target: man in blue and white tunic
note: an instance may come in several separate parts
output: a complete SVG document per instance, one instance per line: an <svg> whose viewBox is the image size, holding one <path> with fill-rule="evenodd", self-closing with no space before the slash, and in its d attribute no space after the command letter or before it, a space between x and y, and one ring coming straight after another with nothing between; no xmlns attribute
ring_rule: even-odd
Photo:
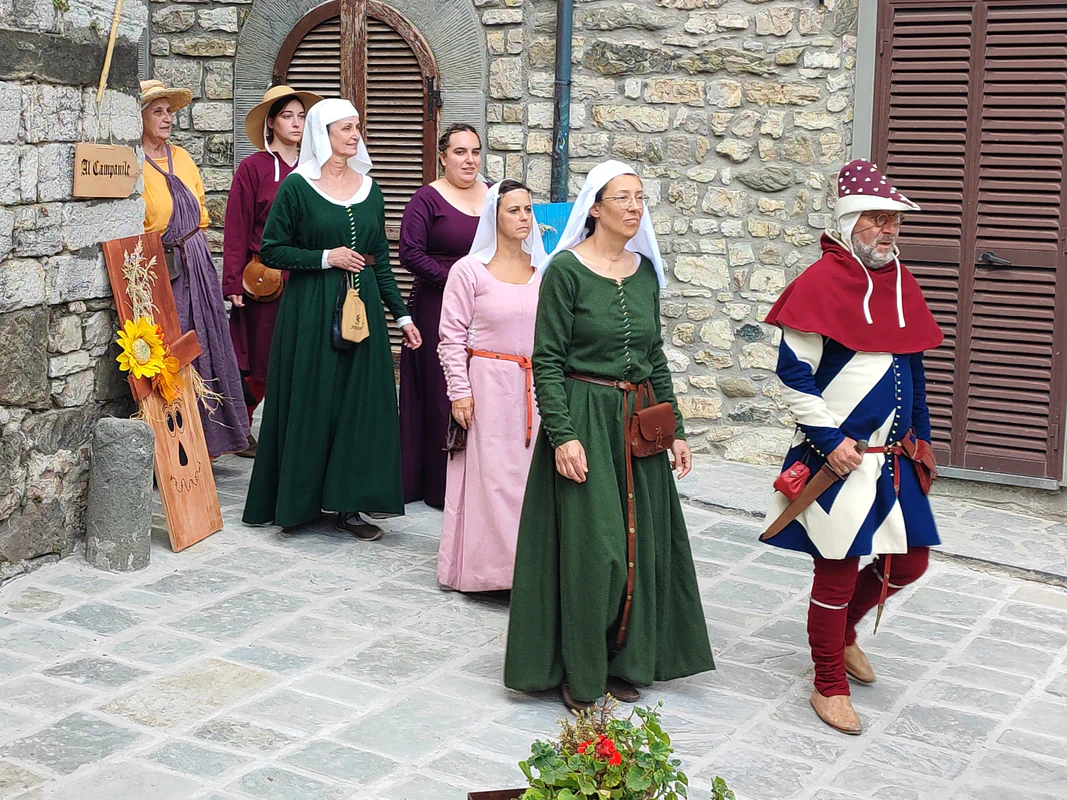
<svg viewBox="0 0 1067 800"><path fill-rule="evenodd" d="M856 625L880 600L921 577L927 567L929 547L940 543L926 492L933 477L930 417L926 399L923 351L937 347L944 338L913 276L899 261L896 241L906 212L920 210L866 160L846 164L839 175L836 228L822 237L823 257L801 274L785 291L766 319L782 329L777 374L784 387L783 396L797 422L798 432L785 461L783 476L818 472L826 463L844 479L836 482L768 543L812 554L815 566L807 628L816 675L811 704L826 723L845 733L860 734L862 724L850 701L847 675L867 684L876 680L868 659L856 643ZM774 520L792 501L778 490L767 519ZM873 554L879 557L859 572L860 557ZM775 483L794 497L797 486ZM858 452L857 441L870 443L866 453Z"/></svg>

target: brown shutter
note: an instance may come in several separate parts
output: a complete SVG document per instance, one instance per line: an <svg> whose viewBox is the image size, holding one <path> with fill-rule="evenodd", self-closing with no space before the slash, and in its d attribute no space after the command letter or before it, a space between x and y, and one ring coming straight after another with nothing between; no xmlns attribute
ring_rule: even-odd
<svg viewBox="0 0 1067 800"><path fill-rule="evenodd" d="M930 400L936 450L945 465L1040 478L1060 478L1065 374L1064 345L1066 314L1056 321L1056 300L1063 307L1067 291L1064 168L1067 122L1067 7L1055 0L962 0L958 2L891 0L882 7L874 150L895 183L924 208L910 219L900 239L905 260L918 277L946 334L946 345L929 356Z"/></svg>
<svg viewBox="0 0 1067 800"><path fill-rule="evenodd" d="M1067 112L1067 7L1059 3L984 2L985 20L980 90L972 96L980 106L980 144L977 150L977 219L975 248L969 255L974 268L963 466L1038 477L1059 477L1062 464L1060 427L1064 403L1063 314L1056 320L1057 296L1062 310L1067 299L1067 283L1064 279L1065 124ZM1010 261L1010 267L984 263L986 253Z"/></svg>
<svg viewBox="0 0 1067 800"><path fill-rule="evenodd" d="M949 463L952 443L957 329L957 306L967 184L967 87L970 79L974 1L940 5L883 6L878 111L875 123L875 159L898 189L922 207L923 213L911 215L902 232L900 243L905 262L917 278L946 337L943 345L926 356L928 396L933 432L933 443L940 463Z"/></svg>
<svg viewBox="0 0 1067 800"><path fill-rule="evenodd" d="M376 2L371 2L367 21L366 132L368 149L374 162L373 176L383 192L392 268L403 297L407 298L413 281L411 274L400 266L398 254L399 226L404 209L411 196L425 181L434 178L435 123L427 118L427 77L436 75L418 36L400 15ZM342 97L340 65L344 56L341 42L340 3L332 2L316 8L295 27L280 51L275 70L276 79L298 89L312 91L327 97ZM401 337L390 319L390 337L394 348L399 349Z"/></svg>

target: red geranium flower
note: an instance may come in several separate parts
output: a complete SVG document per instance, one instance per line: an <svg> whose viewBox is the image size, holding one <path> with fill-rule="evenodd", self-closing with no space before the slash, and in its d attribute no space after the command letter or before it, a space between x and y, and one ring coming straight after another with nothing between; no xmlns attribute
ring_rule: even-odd
<svg viewBox="0 0 1067 800"><path fill-rule="evenodd" d="M589 741L590 742L584 742L579 744L577 749L579 754L585 754L589 746L593 742Z"/></svg>
<svg viewBox="0 0 1067 800"><path fill-rule="evenodd" d="M616 766L620 764L622 760L621 754L616 751L611 756L608 762L610 766Z"/></svg>

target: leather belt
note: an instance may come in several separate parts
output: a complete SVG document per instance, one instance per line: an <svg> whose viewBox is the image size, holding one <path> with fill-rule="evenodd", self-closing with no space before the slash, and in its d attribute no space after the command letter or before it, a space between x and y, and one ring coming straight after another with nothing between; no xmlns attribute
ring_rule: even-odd
<svg viewBox="0 0 1067 800"><path fill-rule="evenodd" d="M627 579L625 600L615 644L615 652L620 651L625 643L632 606L633 593L635 584L636 517L635 510L632 449L628 429L628 424L630 416L629 395L638 391L642 385L623 380L614 380L569 373L565 377L578 381L616 389L623 392L622 430L625 447L625 459L627 502Z"/></svg>
<svg viewBox="0 0 1067 800"><path fill-rule="evenodd" d="M529 449L532 438L533 412L532 377L532 362L528 357L467 348L467 352L470 357L474 357L506 361L517 364L525 372L526 410L526 429L525 446Z"/></svg>

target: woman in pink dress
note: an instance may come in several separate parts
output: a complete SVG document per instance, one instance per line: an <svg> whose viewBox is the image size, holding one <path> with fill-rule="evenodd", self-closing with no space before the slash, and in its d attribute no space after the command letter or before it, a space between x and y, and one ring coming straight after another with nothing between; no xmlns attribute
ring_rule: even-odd
<svg viewBox="0 0 1067 800"><path fill-rule="evenodd" d="M438 558L438 583L463 592L506 590L511 588L519 519L535 437L540 422L533 398L530 362L540 278L534 266L546 259L528 188L515 180L506 180L489 189L470 254L451 268L443 295L438 348L454 420L467 430L467 449L453 454L447 466L444 524Z"/></svg>

